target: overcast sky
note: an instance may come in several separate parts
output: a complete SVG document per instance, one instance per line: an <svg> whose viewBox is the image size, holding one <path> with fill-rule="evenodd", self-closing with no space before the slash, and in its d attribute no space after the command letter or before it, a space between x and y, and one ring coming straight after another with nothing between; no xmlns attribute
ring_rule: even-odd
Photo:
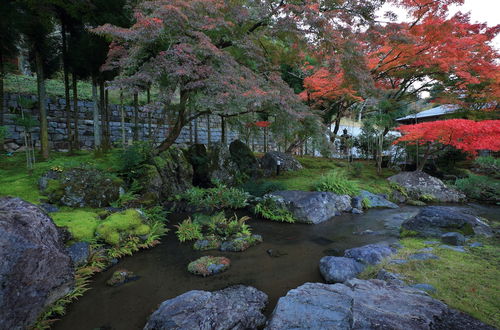
<svg viewBox="0 0 500 330"><path fill-rule="evenodd" d="M465 0L464 5L460 6L454 6L449 10L453 14L458 11L471 13L471 18L472 22L486 22L490 26L500 24L500 0ZM400 20L405 20L406 14L404 10L387 5L385 5L380 12L382 16L384 12L389 9L397 14ZM500 50L500 36L497 36L494 41L494 44L497 49Z"/></svg>

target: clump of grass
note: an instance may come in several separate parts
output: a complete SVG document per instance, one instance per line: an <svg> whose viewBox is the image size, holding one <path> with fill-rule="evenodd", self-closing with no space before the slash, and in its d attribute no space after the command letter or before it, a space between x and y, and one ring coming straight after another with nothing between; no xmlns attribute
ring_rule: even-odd
<svg viewBox="0 0 500 330"><path fill-rule="evenodd" d="M294 223L296 220L291 212L283 206L279 205L272 197L267 197L269 198L265 198L253 208L254 213L255 213L263 217L263 218L275 221L291 223Z"/></svg>
<svg viewBox="0 0 500 330"><path fill-rule="evenodd" d="M339 195L344 195L355 196L359 194L360 190L357 182L348 178L342 171L335 170L321 177L315 185L315 189L318 191L325 191L332 192Z"/></svg>
<svg viewBox="0 0 500 330"><path fill-rule="evenodd" d="M500 283L498 279L500 275L498 260L500 260L500 247L498 239L485 241L483 247L471 249L464 253L435 247L433 253L440 257L440 260L410 261L405 264L391 264L387 262L367 268L359 277L364 278L371 278L382 268L392 272L402 274L408 284L425 283L433 285L437 290L432 296L444 302L450 306L473 316L484 322L496 327L500 327L500 315L498 311L500 307ZM403 247L394 258L399 259L405 259L411 254L427 246L424 239L412 238L407 238L400 241Z"/></svg>
<svg viewBox="0 0 500 330"><path fill-rule="evenodd" d="M201 232L202 227L199 223L195 222L193 222L191 218L187 218L182 222L178 225L174 225L177 229L176 234L180 242L183 242L190 241L203 238L202 230Z"/></svg>

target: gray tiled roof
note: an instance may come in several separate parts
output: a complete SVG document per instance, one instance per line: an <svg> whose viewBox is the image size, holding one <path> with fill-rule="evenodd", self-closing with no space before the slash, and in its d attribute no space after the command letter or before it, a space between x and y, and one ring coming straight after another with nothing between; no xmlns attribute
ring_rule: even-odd
<svg viewBox="0 0 500 330"><path fill-rule="evenodd" d="M447 114L452 113L459 109L459 107L455 105L451 105L447 104L449 105L443 105L427 110L400 118L396 119L396 121L403 121L407 120L423 118L430 117L439 116Z"/></svg>

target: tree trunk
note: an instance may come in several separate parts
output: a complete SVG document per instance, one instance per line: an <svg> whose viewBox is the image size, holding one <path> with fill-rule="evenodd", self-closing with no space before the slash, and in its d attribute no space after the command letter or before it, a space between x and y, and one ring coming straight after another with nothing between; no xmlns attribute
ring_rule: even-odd
<svg viewBox="0 0 500 330"><path fill-rule="evenodd" d="M418 164L417 171L423 171L425 165L427 161L430 156L430 145L429 143L424 154L424 156L420 164Z"/></svg>
<svg viewBox="0 0 500 330"><path fill-rule="evenodd" d="M3 55L0 50L0 126L1 128L4 124L4 77L5 75L4 70ZM4 144L0 142L0 151L4 151Z"/></svg>
<svg viewBox="0 0 500 330"><path fill-rule="evenodd" d="M225 120L223 116L220 116L221 120L221 144L226 145L227 145L226 134L226 129Z"/></svg>
<svg viewBox="0 0 500 330"><path fill-rule="evenodd" d="M80 149L78 124L79 114L78 101L78 97L77 76L76 75L73 71L72 78L73 100L73 111L74 133L74 137L73 141L74 147L77 151Z"/></svg>
<svg viewBox="0 0 500 330"><path fill-rule="evenodd" d="M333 143L334 143L340 127L340 123L342 118L342 112L340 111L338 111L334 121L334 128L332 132L330 134L330 142Z"/></svg>
<svg viewBox="0 0 500 330"><path fill-rule="evenodd" d="M101 125L102 143L102 147L104 151L106 151L110 149L110 145L109 136L107 130L107 124L106 126L107 118L107 117L106 94L104 80L100 78L99 83L99 96L100 100L101 120Z"/></svg>
<svg viewBox="0 0 500 330"><path fill-rule="evenodd" d="M125 150L126 144L126 139L125 120L125 115L123 97L123 92L124 91L120 90L120 109L121 125L122 145L122 146Z"/></svg>
<svg viewBox="0 0 500 330"><path fill-rule="evenodd" d="M61 19L61 27L62 47L62 51L63 71L64 79L65 101L66 123L66 128L68 143L68 145L70 152L73 150L74 143L74 139L71 127L71 122L70 118L71 114L71 109L70 105L71 101L70 96L69 73L68 66L67 45L66 24Z"/></svg>
<svg viewBox="0 0 500 330"><path fill-rule="evenodd" d="M148 111L148 133L149 139L151 143L154 143L152 133L152 112L150 111ZM147 91L147 104L149 105L151 102L151 94L150 87L148 87L146 93Z"/></svg>
<svg viewBox="0 0 500 330"><path fill-rule="evenodd" d="M181 132L183 127L186 125L186 117L185 119L186 111L186 107L189 94L181 89L180 101L177 119L176 120L173 126L171 126L168 134L165 140L161 142L157 149L158 154L161 152L166 150L174 144Z"/></svg>
<svg viewBox="0 0 500 330"><path fill-rule="evenodd" d="M207 115L207 145L210 146L211 142L211 134L210 119L210 115Z"/></svg>
<svg viewBox="0 0 500 330"><path fill-rule="evenodd" d="M46 101L46 90L42 54L37 50L35 50L36 71L37 75L37 90L39 107L40 123L40 140L42 156L45 161L49 158L49 149L48 126L47 116Z"/></svg>
<svg viewBox="0 0 500 330"><path fill-rule="evenodd" d="M92 78L92 94L94 105L93 115L94 131L94 149L96 150L100 150L101 146L101 137L99 111L99 105L97 89L97 79L94 75Z"/></svg>
<svg viewBox="0 0 500 330"><path fill-rule="evenodd" d="M133 97L134 99L134 126L133 139L134 141L138 141L139 139L139 135L138 116L138 111L139 113L138 104L138 93L136 92Z"/></svg>

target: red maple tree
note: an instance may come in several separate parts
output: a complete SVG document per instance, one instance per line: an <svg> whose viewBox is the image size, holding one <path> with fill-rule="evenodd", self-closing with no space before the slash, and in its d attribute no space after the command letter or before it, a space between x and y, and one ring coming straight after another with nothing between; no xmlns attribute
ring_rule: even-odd
<svg viewBox="0 0 500 330"><path fill-rule="evenodd" d="M423 160L420 164L418 170L422 170L428 158L433 154L440 151L449 146L462 150L472 155L476 155L478 150L483 150L500 151L500 120L493 120L477 121L461 119L451 119L449 120L436 121L410 125L403 125L397 128L403 135L394 142L396 144L403 143L416 144L425 146L425 151L423 156Z"/></svg>

